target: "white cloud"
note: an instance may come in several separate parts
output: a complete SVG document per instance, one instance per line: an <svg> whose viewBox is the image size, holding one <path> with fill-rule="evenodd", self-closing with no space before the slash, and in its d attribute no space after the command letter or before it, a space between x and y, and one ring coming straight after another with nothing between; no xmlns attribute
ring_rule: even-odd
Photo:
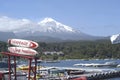
<svg viewBox="0 0 120 80"><path fill-rule="evenodd" d="M13 19L6 16L2 16L1 18L0 16L0 31L13 31L17 29L19 29L23 27L24 29L25 26L23 25L31 24L32 22L30 20L26 19Z"/></svg>

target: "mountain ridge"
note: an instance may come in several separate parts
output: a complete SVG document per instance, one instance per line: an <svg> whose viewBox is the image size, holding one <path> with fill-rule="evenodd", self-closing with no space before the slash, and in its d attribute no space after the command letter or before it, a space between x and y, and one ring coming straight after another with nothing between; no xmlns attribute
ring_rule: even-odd
<svg viewBox="0 0 120 80"><path fill-rule="evenodd" d="M0 29L1 29L0 32L3 28L3 27L7 26L9 28L4 29L7 33L8 31L12 34L10 38L17 38L32 39L40 41L41 40L45 41L49 41L48 39L55 41L68 40L94 40L104 38L102 37L94 36L84 33L79 30L77 30L73 28L63 24L51 18L45 18L42 20L36 23L31 21L27 19L13 19L6 17L2 17L4 18L0 18L0 20L4 20L0 22L0 25L5 24L4 21L8 22L7 23L7 24L2 26ZM44 35L44 39L42 39L43 37ZM48 40L45 40L46 39Z"/></svg>

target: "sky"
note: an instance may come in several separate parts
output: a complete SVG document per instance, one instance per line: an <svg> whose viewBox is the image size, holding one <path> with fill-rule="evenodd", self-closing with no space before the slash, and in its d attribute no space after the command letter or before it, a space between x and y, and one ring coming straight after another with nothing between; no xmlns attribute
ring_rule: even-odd
<svg viewBox="0 0 120 80"><path fill-rule="evenodd" d="M17 19L28 19L34 22L37 22L44 18L49 17L50 17L61 23L71 27L79 30L90 35L99 36L109 36L111 35L120 33L120 0L0 0L0 17L2 16L6 16L10 18Z"/></svg>

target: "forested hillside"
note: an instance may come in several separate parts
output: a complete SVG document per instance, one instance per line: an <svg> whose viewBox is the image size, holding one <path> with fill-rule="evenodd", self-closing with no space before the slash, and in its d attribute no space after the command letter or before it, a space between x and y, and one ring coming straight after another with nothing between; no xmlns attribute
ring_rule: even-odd
<svg viewBox="0 0 120 80"><path fill-rule="evenodd" d="M44 51L55 51L53 50L58 51L63 51L65 55L64 56L65 60L66 58L69 59L86 59L97 58L101 59L108 58L120 58L120 44L113 44L115 45L111 44L112 43L108 40L99 40L97 41L83 41L71 42L55 43L46 43L48 44L44 43L39 43L40 47L39 50Z"/></svg>
<svg viewBox="0 0 120 80"><path fill-rule="evenodd" d="M47 58L46 57L48 58L48 56L44 55L43 52L46 51L61 51L65 54L61 56L55 55L51 55L51 57L57 57L59 59L91 59L96 58L94 59L98 58L96 59L112 58L120 58L120 44L113 44L115 45L111 44L112 43L108 40L99 40L97 41L81 41L71 42L73 41L69 42L53 43L47 43L39 42L39 48L35 49L41 54L39 55L43 58ZM0 52L3 51L7 51L7 43L1 42L0 43Z"/></svg>

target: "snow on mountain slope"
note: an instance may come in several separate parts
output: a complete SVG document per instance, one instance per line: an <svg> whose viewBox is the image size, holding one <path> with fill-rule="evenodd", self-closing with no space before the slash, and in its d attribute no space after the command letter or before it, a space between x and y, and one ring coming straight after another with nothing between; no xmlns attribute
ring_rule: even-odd
<svg viewBox="0 0 120 80"><path fill-rule="evenodd" d="M5 32L9 31L10 33L10 31L16 33L25 32L29 32L33 33L37 31L38 33L38 31L41 32L71 32L69 33L73 32L71 33L77 32L72 28L70 27L60 23L51 18L44 18L43 20L36 23L31 21L27 19L13 19L5 16L1 16L3 17L0 17L0 31L7 31Z"/></svg>
<svg viewBox="0 0 120 80"><path fill-rule="evenodd" d="M50 36L54 37L58 36L59 33L59 36L63 36L60 34L65 34L63 35L68 34L74 34L80 32L76 30L75 30L72 28L63 24L58 22L51 18L44 18L43 20L38 22L39 23L30 23L22 25L24 26L24 28L17 30L19 29L17 29L13 31L17 36L21 36L22 34L22 37L24 33L24 36L30 36L28 35L35 36L40 36L38 35L46 36Z"/></svg>
<svg viewBox="0 0 120 80"><path fill-rule="evenodd" d="M33 39L34 36L34 40L36 37L38 40L42 37L44 36L45 37L50 37L56 39L54 38L65 40L84 40L93 39L94 37L81 32L79 30L73 29L73 28L63 24L51 18L45 18L42 20L38 22L34 22L27 19L13 19L5 16L1 16L3 17L0 17L0 31L9 32L13 32L15 35L16 36L20 38L29 38Z"/></svg>
<svg viewBox="0 0 120 80"><path fill-rule="evenodd" d="M45 19L39 22L38 21L38 25L42 26L41 27L46 29L46 31L57 32L75 32L75 30L74 29L70 27L60 23L56 21L51 18L45 18Z"/></svg>

